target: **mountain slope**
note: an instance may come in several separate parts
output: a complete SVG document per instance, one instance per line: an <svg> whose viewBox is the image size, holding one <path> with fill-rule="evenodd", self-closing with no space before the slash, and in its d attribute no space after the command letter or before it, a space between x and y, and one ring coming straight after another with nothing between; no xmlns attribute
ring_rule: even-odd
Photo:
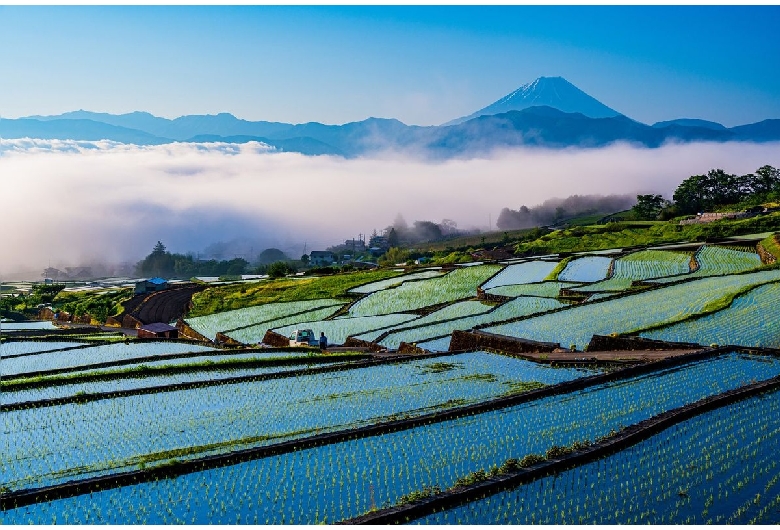
<svg viewBox="0 0 780 530"><path fill-rule="evenodd" d="M719 123L706 120L683 118L673 120L658 122L651 126L655 128L660 128L672 126L698 127L707 128L714 130L724 130L727 128Z"/></svg>
<svg viewBox="0 0 780 530"><path fill-rule="evenodd" d="M203 134L211 134L223 136L265 136L282 132L290 129L293 124L260 121L254 122L237 118L231 114L225 113L214 115L186 115L172 120L155 116L146 112L138 112L116 115L79 110L55 116L30 116L29 118L41 121L58 121L64 119L85 119L117 126L144 131L155 136L181 141Z"/></svg>
<svg viewBox="0 0 780 530"><path fill-rule="evenodd" d="M675 126L656 128L634 121L622 115L604 118L590 118L579 113L566 113L550 107L532 107L519 111L510 111L502 114L482 116L461 124L440 128L444 133L437 139L429 143L428 148L443 155L447 152L481 152L503 147L538 146L561 148L573 146L582 147L600 147L616 142L623 141L650 147L657 147L669 140L682 141L704 140L709 141L725 141L733 138L734 134L729 131L716 131L707 128Z"/></svg>
<svg viewBox="0 0 780 530"><path fill-rule="evenodd" d="M147 132L85 119L62 119L47 121L41 121L33 119L23 118L21 119L0 119L0 138L27 138L73 140L95 141L106 140L130 144L143 145L156 145L170 143L170 139L156 136Z"/></svg>
<svg viewBox="0 0 780 530"><path fill-rule="evenodd" d="M217 135L197 135L187 140L187 142L196 143L203 143L220 142L234 144L242 144L250 142L259 142L270 146L281 152L295 152L311 156L326 155L344 156L343 152L332 146L310 137L297 137L286 139L270 139L262 137L243 135L229 136L225 137Z"/></svg>
<svg viewBox="0 0 780 530"><path fill-rule="evenodd" d="M562 77L540 77L534 81L524 85L508 95L470 115L453 120L444 125L453 125L486 115L502 114L513 110L517 111L536 106L545 106L569 113L579 113L591 118L602 118L620 116L618 112L608 107L570 83Z"/></svg>

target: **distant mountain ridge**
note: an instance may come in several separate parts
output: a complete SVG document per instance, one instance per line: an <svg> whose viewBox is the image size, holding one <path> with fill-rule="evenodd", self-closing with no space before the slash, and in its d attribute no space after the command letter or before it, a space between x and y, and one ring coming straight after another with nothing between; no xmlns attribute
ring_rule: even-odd
<svg viewBox="0 0 780 530"><path fill-rule="evenodd" d="M538 78L478 112L441 126L411 126L394 119L373 118L339 125L327 125L315 122L300 124L244 120L227 113L212 115L190 115L168 120L142 111L118 115L80 110L55 116L37 116L15 119L0 119L0 138L32 138L93 141L106 140L139 145L156 145L175 142L222 142L239 144L254 141L263 143L278 151L301 153L307 155L330 155L350 158L369 155L387 150L411 152L437 158L447 158L488 153L492 150L522 146L538 146L552 148L605 146L617 142L626 142L652 148L667 142L724 141L764 142L780 140L780 120L774 119L728 128L715 122L686 118L646 125L633 120L599 102L564 79L558 78Z"/></svg>

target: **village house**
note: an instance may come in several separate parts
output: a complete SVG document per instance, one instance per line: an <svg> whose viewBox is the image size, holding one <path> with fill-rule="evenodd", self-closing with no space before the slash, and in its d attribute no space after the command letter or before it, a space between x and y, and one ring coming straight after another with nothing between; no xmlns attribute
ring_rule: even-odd
<svg viewBox="0 0 780 530"><path fill-rule="evenodd" d="M169 287L169 283L164 279L157 277L151 278L152 279L138 281L135 285L134 294L144 294L164 290Z"/></svg>
<svg viewBox="0 0 780 530"><path fill-rule="evenodd" d="M336 261L336 257L334 253L330 251L312 251L310 254L310 264L317 267L328 266L332 265Z"/></svg>

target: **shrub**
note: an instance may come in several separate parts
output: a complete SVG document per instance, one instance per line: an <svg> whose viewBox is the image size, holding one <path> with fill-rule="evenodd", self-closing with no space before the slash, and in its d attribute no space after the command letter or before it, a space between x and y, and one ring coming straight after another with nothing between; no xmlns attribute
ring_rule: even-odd
<svg viewBox="0 0 780 530"><path fill-rule="evenodd" d="M541 455L532 453L532 454L527 455L520 460L518 464L519 467L529 467L545 461L545 457Z"/></svg>

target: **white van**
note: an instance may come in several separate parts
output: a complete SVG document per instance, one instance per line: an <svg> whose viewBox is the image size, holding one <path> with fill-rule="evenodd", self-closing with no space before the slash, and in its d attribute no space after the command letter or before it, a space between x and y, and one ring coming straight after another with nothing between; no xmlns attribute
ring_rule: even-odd
<svg viewBox="0 0 780 530"><path fill-rule="evenodd" d="M303 329L301 330L296 330L291 333L289 337L289 346L319 346L318 340L314 333L311 329Z"/></svg>

